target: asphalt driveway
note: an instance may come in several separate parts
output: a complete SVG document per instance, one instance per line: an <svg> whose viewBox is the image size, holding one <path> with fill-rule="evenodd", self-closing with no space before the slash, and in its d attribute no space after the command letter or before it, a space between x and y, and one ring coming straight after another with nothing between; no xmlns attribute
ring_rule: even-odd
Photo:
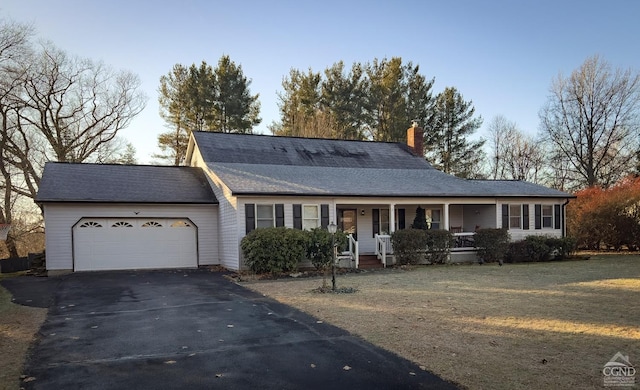
<svg viewBox="0 0 640 390"><path fill-rule="evenodd" d="M374 346L338 328L319 322L314 318L228 281L222 274L202 270L79 273L56 278L40 285L54 291L48 316L26 363L25 373L29 380L23 384L26 389L80 388L85 389L214 389L382 389L421 388L452 389L456 387L408 361ZM17 302L35 301L22 296L33 294L33 289L2 283L14 293Z"/></svg>

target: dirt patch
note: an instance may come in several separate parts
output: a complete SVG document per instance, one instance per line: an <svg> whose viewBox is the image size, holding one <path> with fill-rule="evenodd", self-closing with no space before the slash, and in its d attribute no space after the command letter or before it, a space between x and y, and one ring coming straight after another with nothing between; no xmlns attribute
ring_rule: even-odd
<svg viewBox="0 0 640 390"><path fill-rule="evenodd" d="M618 351L628 356L632 363L640 362L640 256L593 256L591 260L503 265L428 266L383 273L346 274L338 278L338 286L358 289L356 294L317 294L312 291L322 285L322 279L264 281L242 284L261 293L298 308L320 319L350 331L377 345L409 359L446 379L471 389L590 388L603 388L602 368Z"/></svg>
<svg viewBox="0 0 640 390"><path fill-rule="evenodd" d="M34 340L36 334L40 328L46 317L47 309L21 306L11 302L11 295L4 289L0 286L0 390L14 390L20 388L20 377L27 352L30 345Z"/></svg>

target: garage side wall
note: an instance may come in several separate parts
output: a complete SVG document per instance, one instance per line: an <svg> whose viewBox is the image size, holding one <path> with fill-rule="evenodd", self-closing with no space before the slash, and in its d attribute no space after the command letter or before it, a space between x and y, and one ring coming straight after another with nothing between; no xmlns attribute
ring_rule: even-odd
<svg viewBox="0 0 640 390"><path fill-rule="evenodd" d="M106 204L84 204L48 203L44 205L45 229L46 261L47 269L56 271L73 270L73 249L72 232L74 224L84 217L159 218L188 218L198 227L198 265L212 265L219 264L218 249L218 226L217 222L218 214L218 205L165 205L143 204L116 205Z"/></svg>
<svg viewBox="0 0 640 390"><path fill-rule="evenodd" d="M218 241L219 245L218 249L220 264L228 269L235 270L239 270L240 268L238 235L236 233L238 224L237 199L226 186L205 163L198 148L195 147L188 162L189 166L200 167L207 173L207 177L213 191L219 203L218 208L218 225L219 235Z"/></svg>
<svg viewBox="0 0 640 390"><path fill-rule="evenodd" d="M219 248L220 264L228 269L235 270L240 270L238 237L236 233L238 224L237 199L221 181L207 168L208 178L212 186L212 189L219 202L218 218L219 238Z"/></svg>

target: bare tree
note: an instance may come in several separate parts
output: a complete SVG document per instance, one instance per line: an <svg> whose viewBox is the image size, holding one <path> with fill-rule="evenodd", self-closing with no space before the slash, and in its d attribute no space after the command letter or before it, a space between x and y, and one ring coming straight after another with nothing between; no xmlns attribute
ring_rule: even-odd
<svg viewBox="0 0 640 390"><path fill-rule="evenodd" d="M580 68L572 72L570 78L565 78L560 75L553 81L550 89L551 95L547 103L540 113L541 127L551 146L552 155L560 156L568 163L566 167L571 186L576 188L598 185L607 187L633 170L633 155L638 149L638 142L640 98L640 75L630 70L612 69L609 64L596 55L587 59Z"/></svg>
<svg viewBox="0 0 640 390"><path fill-rule="evenodd" d="M116 72L101 63L69 56L63 51L49 44L44 46L30 67L24 82L24 98L25 108L20 111L20 124L28 131L34 131L40 134L48 141L52 155L48 159L64 162L80 162L89 161L94 154L114 140L118 132L127 126L130 122L145 106L146 98L139 89L140 81L136 75L126 71Z"/></svg>
<svg viewBox="0 0 640 390"><path fill-rule="evenodd" d="M506 178L506 171L505 154L508 147L506 139L511 132L517 129L515 122L509 121L502 115L498 115L492 119L488 127L489 136L488 141L488 145L490 152L489 164L490 176L493 179L502 179Z"/></svg>
<svg viewBox="0 0 640 390"><path fill-rule="evenodd" d="M127 145L116 137L144 107L146 99L139 89L140 83L138 77L128 72L116 72L99 63L70 56L48 43L35 50L30 40L33 30L28 26L0 20L0 166L2 203L0 207L0 222L11 223L19 210L32 205L38 188L43 167L46 161L84 162L88 161L133 160L133 149L120 151ZM17 256L15 244L16 232L12 229L6 243L11 256Z"/></svg>
<svg viewBox="0 0 640 390"><path fill-rule="evenodd" d="M0 175L0 191L2 198L0 205L0 222L13 224L15 206L19 199L19 195L14 190L22 181L21 171L17 168L24 162L25 151L19 150L18 156L12 153L16 150L12 137L15 132L17 123L16 112L19 106L16 102L15 95L19 93L21 85L19 76L23 74L19 69L19 65L30 53L29 39L34 32L30 26L16 23L11 21L0 20ZM12 229L4 242L11 257L17 257L18 253L16 245L16 230Z"/></svg>
<svg viewBox="0 0 640 390"><path fill-rule="evenodd" d="M503 116L496 116L489 125L490 138L489 138L491 154L489 165L491 173L490 174L493 179L502 179L521 180L533 182L539 182L545 165L544 150L540 142L533 137L526 134L520 131L516 123L508 120Z"/></svg>

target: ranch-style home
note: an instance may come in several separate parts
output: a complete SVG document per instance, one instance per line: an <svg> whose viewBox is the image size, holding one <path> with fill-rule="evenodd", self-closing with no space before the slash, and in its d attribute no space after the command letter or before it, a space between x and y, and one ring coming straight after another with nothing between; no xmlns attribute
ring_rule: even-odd
<svg viewBox="0 0 640 390"><path fill-rule="evenodd" d="M503 180L467 180L448 175L432 167L422 156L422 129L412 126L407 132L407 143L314 139L260 135L197 132L191 133L184 167L161 166L46 163L36 201L43 207L46 231L46 265L50 273L75 271L197 267L207 265L221 265L233 271L244 266L239 241L255 228L282 226L299 229L309 229L334 223L350 235L349 250L342 255L342 266L361 267L360 259L368 258L385 265L393 261L389 235L396 230L410 227L418 207L424 208L429 229L450 229L458 239L450 257L454 261L474 258L473 235L478 228L508 228L513 241L532 234L564 236L565 206L572 195L528 182Z"/></svg>

